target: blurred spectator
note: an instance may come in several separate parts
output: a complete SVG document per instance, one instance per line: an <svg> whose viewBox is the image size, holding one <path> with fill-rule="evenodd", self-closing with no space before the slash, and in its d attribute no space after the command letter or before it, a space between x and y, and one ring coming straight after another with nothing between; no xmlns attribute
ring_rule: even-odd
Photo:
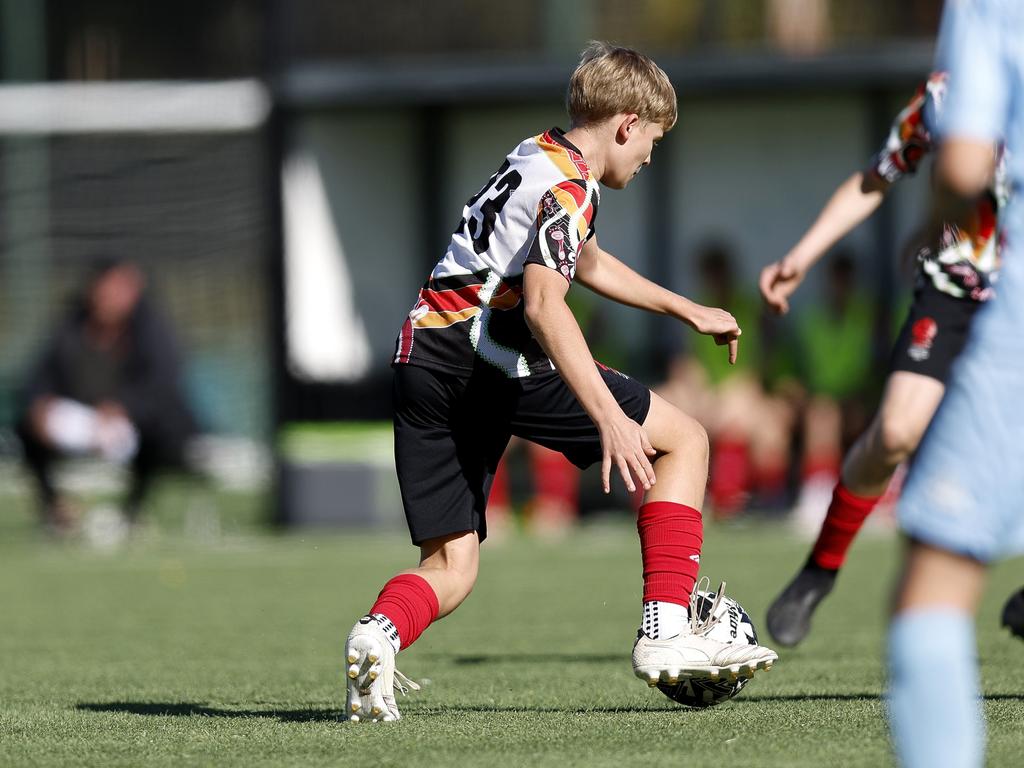
<svg viewBox="0 0 1024 768"><path fill-rule="evenodd" d="M867 400L874 382L872 356L875 314L871 301L857 289L855 261L847 252L840 252L830 261L824 297L796 312L797 353L801 380L808 389L803 421L803 445L802 486L796 509L797 523L813 528L819 525L839 476L842 455L845 449L866 426L868 413Z"/></svg>
<svg viewBox="0 0 1024 768"><path fill-rule="evenodd" d="M38 484L44 521L57 532L72 529L78 517L73 504L56 488L52 475L53 462L62 457L90 455L130 467L132 479L123 508L130 521L135 519L154 471L164 465L182 465L185 443L196 427L179 385L180 365L175 341L169 325L147 297L144 275L133 262L114 258L99 258L70 312L57 326L27 380L18 428L26 464Z"/></svg>
<svg viewBox="0 0 1024 768"><path fill-rule="evenodd" d="M766 391L761 338L763 310L757 298L738 290L730 250L721 243L708 242L698 252L701 289L698 302L723 307L733 314L742 330L740 352L735 365L730 366L721 348L697 338L691 353L671 362L667 381L657 390L661 395L705 425L711 441L709 503L716 517L729 517L741 512L754 495L767 506L783 503L786 491L794 410L789 402Z"/></svg>
<svg viewBox="0 0 1024 768"><path fill-rule="evenodd" d="M799 55L808 55L818 53L827 48L831 42L831 24L828 0L766 0L767 29L768 37L787 53Z"/></svg>

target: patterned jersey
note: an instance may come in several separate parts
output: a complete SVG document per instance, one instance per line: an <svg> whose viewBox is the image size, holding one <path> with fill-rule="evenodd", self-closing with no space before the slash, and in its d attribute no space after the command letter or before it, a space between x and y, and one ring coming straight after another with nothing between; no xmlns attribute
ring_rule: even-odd
<svg viewBox="0 0 1024 768"><path fill-rule="evenodd" d="M411 363L468 375L482 361L517 379L554 368L526 324L522 297L524 268L527 263L545 265L572 282L581 246L595 234L594 221L599 201L599 188L580 151L569 142L562 131L556 128L519 143L480 191L468 201L447 250L425 283L398 336L394 364Z"/></svg>
<svg viewBox="0 0 1024 768"><path fill-rule="evenodd" d="M970 220L963 227L946 223L939 243L926 245L918 253L918 280L930 282L938 290L956 297L977 301L985 301L991 298L997 277L1002 243L998 225L1000 216L1009 200L1009 185L1006 170L1006 151L1000 146L995 174L987 192L980 197ZM881 178L890 183L916 171L922 159L935 149L935 124L942 107L947 88L946 72L934 72L918 89L911 101L897 116L885 146L872 160L872 169Z"/></svg>

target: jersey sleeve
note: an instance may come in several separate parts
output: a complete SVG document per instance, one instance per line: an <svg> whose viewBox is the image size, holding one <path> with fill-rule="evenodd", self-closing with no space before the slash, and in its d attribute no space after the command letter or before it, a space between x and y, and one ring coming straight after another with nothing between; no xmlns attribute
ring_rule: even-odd
<svg viewBox="0 0 1024 768"><path fill-rule="evenodd" d="M924 118L928 95L927 86L922 84L905 108L897 115L885 144L872 160L871 168L878 177L889 183L894 183L906 175L915 173L923 157L931 151L932 143Z"/></svg>
<svg viewBox="0 0 1024 768"><path fill-rule="evenodd" d="M597 205L592 192L582 183L571 179L548 189L542 196L538 206L536 222L536 235L524 263L540 264L555 270L571 283L574 278L579 251L583 244L596 234L593 226Z"/></svg>

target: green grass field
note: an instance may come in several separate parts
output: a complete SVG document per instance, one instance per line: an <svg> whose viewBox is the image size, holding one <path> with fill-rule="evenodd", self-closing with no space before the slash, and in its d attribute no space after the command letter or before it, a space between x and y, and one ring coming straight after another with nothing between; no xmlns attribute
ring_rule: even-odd
<svg viewBox="0 0 1024 768"><path fill-rule="evenodd" d="M631 676L629 653L639 611L639 558L634 531L627 523L592 526L559 545L518 538L485 548L478 588L459 612L433 627L400 661L402 671L426 684L400 703L405 719L396 725L348 725L339 720L343 699L340 658L344 635L386 578L414 555L403 534L291 535L236 533L206 543L173 533L106 555L32 534L27 513L5 506L0 516L0 765L131 765L622 766L626 765L875 766L891 764L883 715L881 658L885 608L897 552L894 539L864 538L809 641L727 704L710 710L681 709ZM990 765L1018 766L1024 750L1024 645L996 629L1001 599L1022 580L1018 564L996 569L979 624L990 741ZM779 527L709 527L704 562L707 576L728 579L730 590L761 624L766 605L805 551Z"/></svg>

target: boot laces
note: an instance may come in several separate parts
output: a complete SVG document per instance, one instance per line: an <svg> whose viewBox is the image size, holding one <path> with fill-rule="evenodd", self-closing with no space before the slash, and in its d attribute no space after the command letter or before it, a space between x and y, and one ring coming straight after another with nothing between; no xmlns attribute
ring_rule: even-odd
<svg viewBox="0 0 1024 768"><path fill-rule="evenodd" d="M409 690L420 690L421 686L417 683L396 669L394 671L394 688L403 694L403 696L408 694Z"/></svg>
<svg viewBox="0 0 1024 768"><path fill-rule="evenodd" d="M698 581L690 595L690 607L689 612L691 633L706 636L720 621L722 616L717 613L725 594L726 581L721 582L719 587L704 618L701 617L701 612L697 608L699 601L708 599L699 594L703 591L710 591L710 579L705 576Z"/></svg>

